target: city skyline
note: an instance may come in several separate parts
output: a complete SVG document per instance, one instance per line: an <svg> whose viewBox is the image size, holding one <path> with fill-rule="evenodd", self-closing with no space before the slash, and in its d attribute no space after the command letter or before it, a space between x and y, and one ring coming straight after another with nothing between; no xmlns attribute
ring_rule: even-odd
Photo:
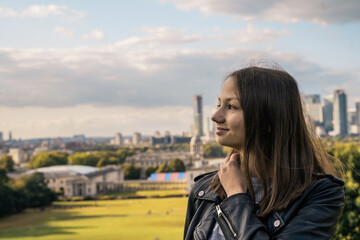
<svg viewBox="0 0 360 240"><path fill-rule="evenodd" d="M349 134L348 129L351 123L351 119L347 119L348 114L353 113L355 114L355 119L360 123L360 114L360 102L355 102L353 108L348 105L346 92L342 89L335 89L333 94L328 94L323 96L318 94L312 94L302 95L303 101L303 108L305 112L305 116L311 117L312 120L318 123L321 123L326 132L331 135L340 135L344 136ZM157 129L152 128L153 125L149 124L147 132L141 132L137 129L130 131L116 132L105 135L103 134L90 136L83 133L79 133L64 135L50 136L50 135L38 137L26 138L19 137L14 139L15 140L38 139L55 138L72 138L76 136L82 135L88 138L95 138L99 137L110 138L115 134L115 142L121 142L124 140L119 140L124 137L128 138L138 134L146 136L147 138L155 135L164 136L168 134L175 136L180 136L186 133L192 136L199 132L198 128L204 129L203 130L201 136L209 135L203 131L207 131L211 132L211 125L208 121L210 120L212 113L216 110L215 106L202 106L202 95L194 95L192 99L193 103L190 114L192 114L188 127L175 132L170 131L163 126ZM0 128L0 141L3 140L12 140L12 130L5 134ZM331 124L331 129L335 130L332 134L327 129L327 125ZM206 109L206 115L202 114L202 109ZM341 96L341 103L338 102L339 93ZM327 107L331 103L331 110ZM185 120L177 118L177 121ZM184 115L183 111L180 115ZM339 131L340 125L342 129ZM7 135L7 139L3 137ZM202 128L206 125L205 129Z"/></svg>
<svg viewBox="0 0 360 240"><path fill-rule="evenodd" d="M161 133L167 130L174 134L188 131L193 120L192 95L202 95L204 105L203 114L204 120L211 115L214 100L218 96L223 78L229 73L252 62L278 63L298 81L303 94L332 94L335 89L344 89L347 95L348 108L355 108L355 102L360 102L360 70L358 65L360 48L360 2L333 0L329 2L305 0L300 3L290 0L272 2L260 0L253 4L246 1L222 0L213 1L205 0L200 1L154 0L86 2L33 0L29 1L1 1L0 6L0 113L0 130L6 138L11 130L14 139L66 136L81 134L88 136L113 136L117 131L129 135L136 131L148 135L159 129Z"/></svg>

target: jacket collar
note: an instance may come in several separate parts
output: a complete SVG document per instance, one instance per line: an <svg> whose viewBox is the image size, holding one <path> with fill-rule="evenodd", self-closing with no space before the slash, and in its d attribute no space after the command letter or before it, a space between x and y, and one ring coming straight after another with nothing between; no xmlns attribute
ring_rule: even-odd
<svg viewBox="0 0 360 240"><path fill-rule="evenodd" d="M204 175L206 176L201 176L201 178L197 179L195 179L196 183L194 186L194 197L198 199L205 200L213 202L219 202L220 200L218 196L217 196L209 185L214 176L217 172L218 171L216 171L209 174Z"/></svg>

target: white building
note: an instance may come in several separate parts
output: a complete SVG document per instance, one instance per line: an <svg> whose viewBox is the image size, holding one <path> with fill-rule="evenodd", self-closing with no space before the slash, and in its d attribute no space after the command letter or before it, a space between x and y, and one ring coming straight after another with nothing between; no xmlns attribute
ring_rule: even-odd
<svg viewBox="0 0 360 240"><path fill-rule="evenodd" d="M20 164L26 162L28 160L28 156L26 152L19 148L10 148L9 151L8 156L9 154L12 158L15 164Z"/></svg>
<svg viewBox="0 0 360 240"><path fill-rule="evenodd" d="M76 196L86 197L87 196L93 196L107 192L118 191L122 186L124 179L123 171L120 167L111 165L105 167L101 169L94 167L78 165L60 165L58 166L53 166L35 169L26 171L25 174L31 174L37 172L42 172L45 178L48 182L48 187L53 190L59 192L63 192L64 197L70 198Z"/></svg>
<svg viewBox="0 0 360 240"><path fill-rule="evenodd" d="M135 145L135 146L140 144L141 140L141 134L137 132L134 132L132 138L132 144Z"/></svg>
<svg viewBox="0 0 360 240"><path fill-rule="evenodd" d="M304 106L306 113L311 117L312 121L319 122L317 123L322 123L323 121L323 109L322 105L320 101L320 95L305 95L304 97L303 95Z"/></svg>
<svg viewBox="0 0 360 240"><path fill-rule="evenodd" d="M123 138L121 133L116 133L115 138L114 144L118 146L122 146L123 144Z"/></svg>

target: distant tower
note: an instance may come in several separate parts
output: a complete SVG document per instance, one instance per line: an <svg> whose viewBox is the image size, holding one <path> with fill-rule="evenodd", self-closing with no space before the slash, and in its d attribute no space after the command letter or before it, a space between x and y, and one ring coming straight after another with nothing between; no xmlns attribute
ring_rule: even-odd
<svg viewBox="0 0 360 240"><path fill-rule="evenodd" d="M203 136L203 120L202 101L202 96L198 95L194 96L193 97L193 102L194 120L194 135L196 132L199 136Z"/></svg>
<svg viewBox="0 0 360 240"><path fill-rule="evenodd" d="M359 134L360 134L360 102L356 102L355 105L355 117L356 133Z"/></svg>
<svg viewBox="0 0 360 240"><path fill-rule="evenodd" d="M348 134L347 121L347 99L344 90L335 90L334 94L333 111L333 116L334 134L336 135L340 135L344 136Z"/></svg>
<svg viewBox="0 0 360 240"><path fill-rule="evenodd" d="M324 96L323 113L323 124L326 131L327 132L329 132L333 130L333 98L334 98L333 94L328 95Z"/></svg>
<svg viewBox="0 0 360 240"><path fill-rule="evenodd" d="M155 131L153 135L155 138L160 138L161 136L160 132L159 131Z"/></svg>
<svg viewBox="0 0 360 240"><path fill-rule="evenodd" d="M0 142L4 141L3 140L3 134L4 133L0 132Z"/></svg>
<svg viewBox="0 0 360 240"><path fill-rule="evenodd" d="M356 110L356 123L360 128L360 102L356 102L355 104Z"/></svg>
<svg viewBox="0 0 360 240"><path fill-rule="evenodd" d="M10 130L9 135L9 136L8 140L11 141L12 141L12 132Z"/></svg>
<svg viewBox="0 0 360 240"><path fill-rule="evenodd" d="M323 121L323 110L320 101L320 95L305 95L304 97L303 95L304 106L307 112L313 121L317 122L318 123L322 123Z"/></svg>
<svg viewBox="0 0 360 240"><path fill-rule="evenodd" d="M190 144L190 151L191 157L195 166L195 167L199 167L202 165L203 155L203 148L201 139L199 135L196 131L194 135L191 139Z"/></svg>
<svg viewBox="0 0 360 240"><path fill-rule="evenodd" d="M141 134L137 132L134 132L132 138L132 144L135 145L135 146L140 144L141 140Z"/></svg>
<svg viewBox="0 0 360 240"><path fill-rule="evenodd" d="M123 138L121 133L116 133L115 135L115 139L114 144L118 146L122 146L123 144Z"/></svg>

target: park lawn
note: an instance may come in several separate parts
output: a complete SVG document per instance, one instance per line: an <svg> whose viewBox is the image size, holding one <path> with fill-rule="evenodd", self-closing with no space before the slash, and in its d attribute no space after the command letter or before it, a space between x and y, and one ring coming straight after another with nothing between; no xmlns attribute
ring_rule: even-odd
<svg viewBox="0 0 360 240"><path fill-rule="evenodd" d="M132 239L151 240L180 239L182 238L186 209L187 198L158 198L136 199L97 201L63 202L55 202L53 206L60 207L64 209L57 209L49 206L45 211L35 210L26 210L25 212L0 219L0 239L25 240L32 239L45 240L56 240L79 239L83 240L100 239Z"/></svg>

